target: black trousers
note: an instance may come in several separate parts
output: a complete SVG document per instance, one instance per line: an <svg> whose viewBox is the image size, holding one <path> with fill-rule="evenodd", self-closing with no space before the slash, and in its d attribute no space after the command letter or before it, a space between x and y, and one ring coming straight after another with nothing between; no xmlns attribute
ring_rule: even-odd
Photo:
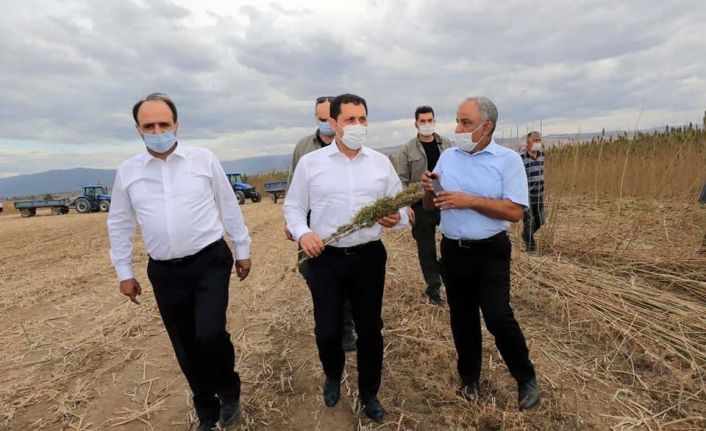
<svg viewBox="0 0 706 431"><path fill-rule="evenodd" d="M534 235L545 222L545 216L544 203L543 198L539 200L530 200L528 209L524 209L522 238L528 251L532 251L536 249L536 243L534 239Z"/></svg>
<svg viewBox="0 0 706 431"><path fill-rule="evenodd" d="M482 311L486 326L495 339L495 343L511 374L520 384L535 377L534 369L529 357L525 339L510 307L510 266L511 244L505 231L486 240L464 242L461 246L458 241L443 237L441 243L442 271L450 312L450 321L455 345L458 356L457 369L462 380L466 383L480 380L482 357L482 340L479 311Z"/></svg>
<svg viewBox="0 0 706 431"><path fill-rule="evenodd" d="M440 213L439 209L429 210L424 209L421 203L413 205L415 216L415 222L412 227L412 233L417 245L418 257L423 276L429 290L439 290L441 283L436 246L436 228L439 224L440 220Z"/></svg>
<svg viewBox="0 0 706 431"><path fill-rule="evenodd" d="M222 238L190 258L174 263L150 259L148 266L148 276L152 285L158 307L178 361L193 393L193 400L197 415L201 421L215 421L219 419L220 401L238 400L240 396L240 377L234 370L234 348L226 329L226 311L228 303L228 286L233 263L232 253Z"/></svg>
<svg viewBox="0 0 706 431"><path fill-rule="evenodd" d="M340 380L342 375L345 363L345 356L341 343L341 329L344 300L347 296L350 300L357 338L357 361L359 394L362 400L377 395L381 382L381 376L383 352L383 340L381 332L383 324L381 315L385 276L386 251L381 241L373 241L362 247L352 250L329 247L318 257L310 260L309 265L310 272L307 281L313 300L316 342L324 372L328 379Z"/></svg>

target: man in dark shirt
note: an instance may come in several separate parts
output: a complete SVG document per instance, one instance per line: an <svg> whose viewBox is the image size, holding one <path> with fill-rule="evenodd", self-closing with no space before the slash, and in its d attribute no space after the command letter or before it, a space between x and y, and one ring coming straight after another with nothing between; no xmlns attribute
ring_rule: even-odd
<svg viewBox="0 0 706 431"><path fill-rule="evenodd" d="M408 183L420 181L424 170L433 171L442 151L452 146L450 141L434 132L435 123L434 110L429 106L420 106L415 111L415 127L418 131L417 136L409 141L400 151L396 165L397 172L403 185L407 187ZM426 295L433 304L440 305L442 301L440 294L441 281L437 259L436 242L436 228L439 224L440 217L438 209L425 210L420 201L411 207L414 216L409 220L413 221L412 228L412 234L417 244L419 261L426 285Z"/></svg>
<svg viewBox="0 0 706 431"><path fill-rule="evenodd" d="M544 154L542 148L542 143L541 134L535 130L527 134L526 149L520 153L523 161L528 181L529 205L524 212L522 237L528 252L532 253L536 253L537 249L534 234L545 223L544 198Z"/></svg>

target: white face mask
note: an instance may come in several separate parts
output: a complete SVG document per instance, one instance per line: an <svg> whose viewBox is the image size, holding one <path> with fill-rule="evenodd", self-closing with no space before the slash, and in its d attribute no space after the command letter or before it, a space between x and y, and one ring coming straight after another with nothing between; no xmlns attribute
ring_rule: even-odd
<svg viewBox="0 0 706 431"><path fill-rule="evenodd" d="M354 125L348 125L343 128L343 134L342 138L343 144L347 147L352 150L357 150L361 148L361 146L365 144L367 140L367 127L359 124Z"/></svg>
<svg viewBox="0 0 706 431"><path fill-rule="evenodd" d="M419 134L423 136L428 136L433 135L434 131L434 124L425 124L427 125L423 125L419 126Z"/></svg>
<svg viewBox="0 0 706 431"><path fill-rule="evenodd" d="M532 144L532 150L535 151L541 151L542 149L542 143L540 142L534 142L536 143Z"/></svg>
<svg viewBox="0 0 706 431"><path fill-rule="evenodd" d="M473 141L472 135L486 123L483 123L471 132L463 133L455 133L453 141L455 145L464 151L468 152L472 152L476 147L480 141Z"/></svg>

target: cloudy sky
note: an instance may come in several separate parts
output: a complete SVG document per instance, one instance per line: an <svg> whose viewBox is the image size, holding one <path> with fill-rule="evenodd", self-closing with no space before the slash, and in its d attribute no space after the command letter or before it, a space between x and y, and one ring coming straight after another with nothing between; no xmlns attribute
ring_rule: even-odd
<svg viewBox="0 0 706 431"><path fill-rule="evenodd" d="M701 1L481 1L362 0L355 2L318 1L112 0L3 0L0 27L0 177L70 167L115 168L121 160L143 149L130 115L132 103L151 91L170 93L180 109L180 140L212 149L221 160L290 152L299 137L314 131L313 100L318 96L352 92L366 97L369 107L369 138L372 148L401 144L414 135L413 112L417 105L429 104L436 107L439 133L452 134L456 106L465 96L486 95L495 101L501 113L497 133L506 137L542 126L545 134L701 122L706 104L706 9Z"/></svg>

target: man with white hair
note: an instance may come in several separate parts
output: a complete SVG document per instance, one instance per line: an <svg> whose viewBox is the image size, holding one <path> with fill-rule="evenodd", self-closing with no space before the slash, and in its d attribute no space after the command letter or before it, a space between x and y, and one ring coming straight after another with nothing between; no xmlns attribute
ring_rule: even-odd
<svg viewBox="0 0 706 431"><path fill-rule="evenodd" d="M536 131L528 132L525 150L520 153L524 166L528 181L529 207L525 209L523 219L523 226L522 237L528 252L533 254L537 252L537 248L534 235L544 223L545 219L544 204L544 153L542 147L542 138L540 133Z"/></svg>
<svg viewBox="0 0 706 431"><path fill-rule="evenodd" d="M511 244L507 234L510 223L521 220L524 208L528 206L527 180L519 154L496 143L492 137L498 118L497 109L491 100L484 97L473 97L464 101L458 108L454 147L443 152L433 172L425 172L422 181L425 192L423 202L426 208L437 208L441 210L440 229L442 233L441 250L442 261L441 270L450 310L451 328L458 357L457 368L462 381L461 395L474 402L478 397L482 355L482 338L480 322L480 311L510 372L518 384L518 408L522 411L537 408L540 399L536 377L524 336L510 306L510 272Z"/></svg>

